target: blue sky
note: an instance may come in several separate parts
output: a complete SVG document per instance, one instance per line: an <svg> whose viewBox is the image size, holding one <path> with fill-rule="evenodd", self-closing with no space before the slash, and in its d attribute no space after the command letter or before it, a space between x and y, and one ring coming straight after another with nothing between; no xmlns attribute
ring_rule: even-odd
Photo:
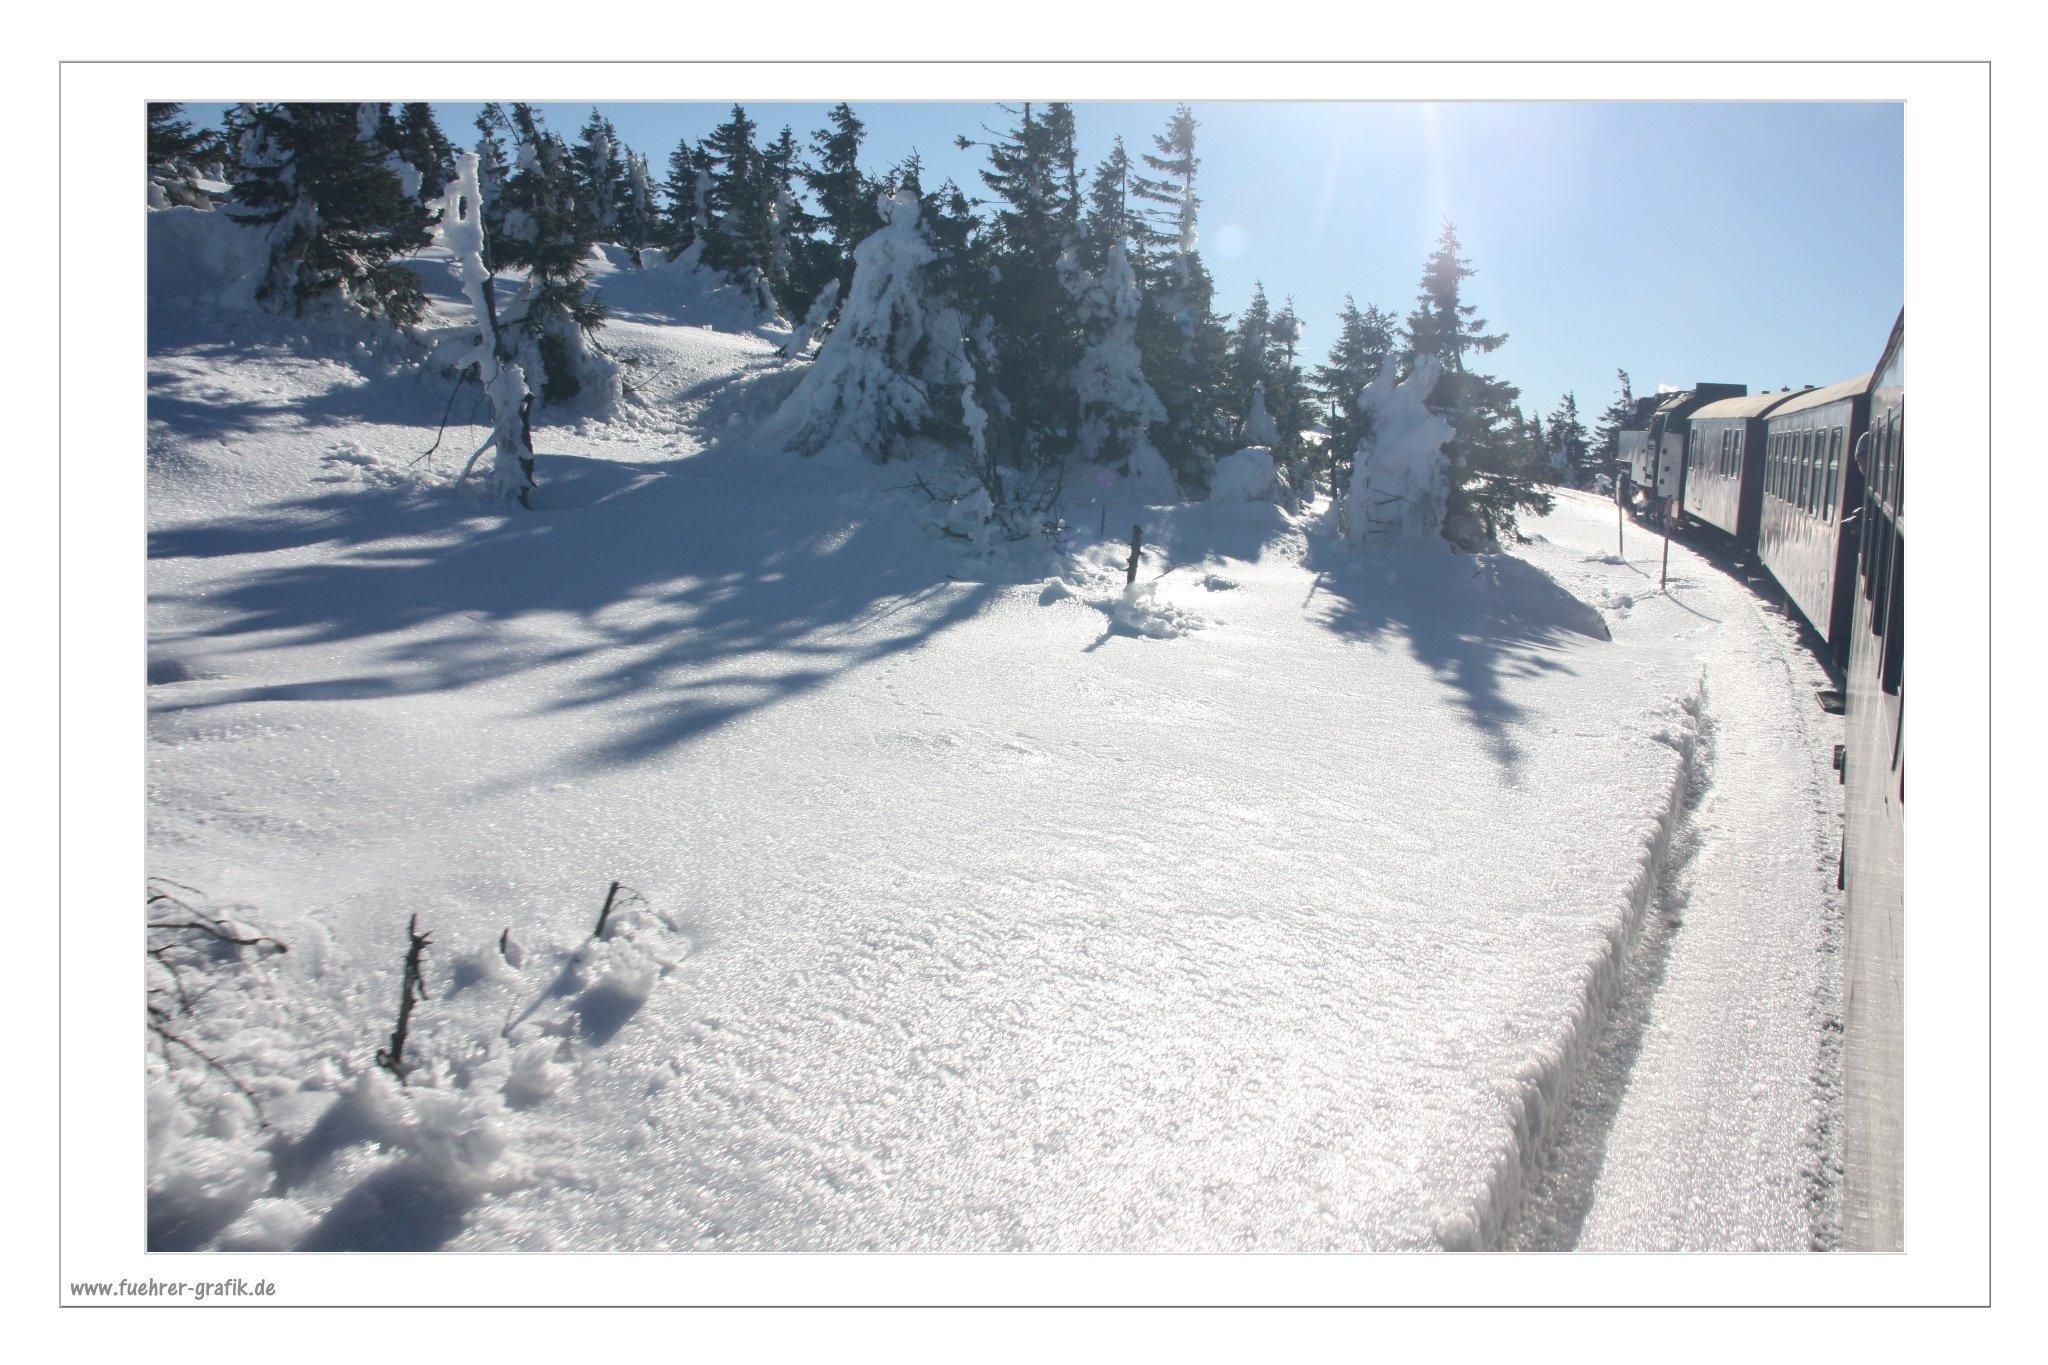
<svg viewBox="0 0 2048 1365"><path fill-rule="evenodd" d="M1614 396L1616 367L1629 370L1637 394L1707 379L1761 388L1834 383L1873 366L1903 299L1904 105L1897 103L1373 103L1196 101L1203 249L1224 312L1241 308L1259 279L1276 306L1289 294L1307 326L1303 346L1311 362L1326 354L1345 293L1406 317L1443 218L1449 216L1475 269L1466 298L1508 343L1486 359L1489 369L1521 387L1523 405L1548 413L1569 388L1590 420ZM930 186L951 175L974 195L985 154L953 149L954 136L1010 127L1014 119L996 104L853 102L868 131L862 161L876 171L917 149ZM599 103L627 144L648 157L658 176L679 138L699 139L728 114L725 103ZM1075 106L1083 168L1092 170L1120 134L1134 155L1167 125L1171 104L1082 102ZM788 123L806 148L830 105L748 103L764 139ZM537 103L548 126L574 140L592 105ZM472 143L477 104L437 103L444 129L459 143ZM215 120L222 105L192 104L194 121Z"/></svg>

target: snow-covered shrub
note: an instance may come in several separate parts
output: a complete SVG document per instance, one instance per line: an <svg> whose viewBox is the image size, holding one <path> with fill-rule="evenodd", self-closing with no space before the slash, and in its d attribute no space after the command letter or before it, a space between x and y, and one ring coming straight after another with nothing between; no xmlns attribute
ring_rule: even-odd
<svg viewBox="0 0 2048 1365"><path fill-rule="evenodd" d="M1349 495L1349 540L1365 544L1388 538L1435 538L1441 534L1449 488L1448 462L1441 449L1454 433L1450 421L1426 408L1426 400L1442 374L1441 365L1434 357L1423 356L1408 380L1396 386L1393 365L1385 366L1359 397L1358 410L1368 418L1371 434L1355 455Z"/></svg>

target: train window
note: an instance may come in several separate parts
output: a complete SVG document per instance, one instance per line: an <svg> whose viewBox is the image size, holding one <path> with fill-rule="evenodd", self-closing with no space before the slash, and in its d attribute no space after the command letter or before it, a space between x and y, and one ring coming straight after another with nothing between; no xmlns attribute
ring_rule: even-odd
<svg viewBox="0 0 2048 1365"><path fill-rule="evenodd" d="M1842 427L1835 427L1830 434L1829 452L1823 489L1823 519L1830 523L1835 519L1837 488L1841 474L1841 462L1844 433Z"/></svg>
<svg viewBox="0 0 2048 1365"><path fill-rule="evenodd" d="M1827 429L1824 425L1812 434L1812 496L1806 505L1806 511L1821 517L1821 505L1827 501Z"/></svg>
<svg viewBox="0 0 2048 1365"><path fill-rule="evenodd" d="M1806 515L1811 516L1821 516L1821 479L1827 470L1827 428L1823 427L1812 432L1812 481L1806 485Z"/></svg>
<svg viewBox="0 0 2048 1365"><path fill-rule="evenodd" d="M1731 477L1739 475L1742 462L1744 429L1736 426L1731 432L1733 438L1731 472Z"/></svg>
<svg viewBox="0 0 2048 1365"><path fill-rule="evenodd" d="M1889 484L1889 472L1894 434L1894 429L1888 413L1886 420L1878 438L1874 470L1873 487L1875 495L1880 502L1890 507Z"/></svg>
<svg viewBox="0 0 2048 1365"><path fill-rule="evenodd" d="M1774 497L1782 497L1783 477L1783 439L1781 434L1771 434L1767 439L1767 458L1768 468L1767 487Z"/></svg>
<svg viewBox="0 0 2048 1365"><path fill-rule="evenodd" d="M1902 403L1892 410L1892 430L1896 447L1892 452L1892 505L1904 521L1907 508L1907 410Z"/></svg>
<svg viewBox="0 0 2048 1365"><path fill-rule="evenodd" d="M1724 478L1730 476L1731 472L1730 463L1730 454L1734 433L1733 428L1724 428L1722 432L1720 463L1720 473Z"/></svg>
<svg viewBox="0 0 2048 1365"><path fill-rule="evenodd" d="M1811 429L1801 433L1799 440L1798 471L1794 502L1802 511L1807 508L1812 479Z"/></svg>
<svg viewBox="0 0 2048 1365"><path fill-rule="evenodd" d="M1895 695L1901 691L1903 655L1903 534L1894 531L1890 548L1887 619L1885 624L1881 684L1883 691Z"/></svg>

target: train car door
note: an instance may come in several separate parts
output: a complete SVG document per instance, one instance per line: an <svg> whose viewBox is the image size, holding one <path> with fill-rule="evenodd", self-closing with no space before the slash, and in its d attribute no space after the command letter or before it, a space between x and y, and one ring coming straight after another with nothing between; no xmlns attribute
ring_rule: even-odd
<svg viewBox="0 0 2048 1365"><path fill-rule="evenodd" d="M1660 499L1676 499L1680 494L1686 440L1683 433L1666 430L1662 435L1658 450L1655 491Z"/></svg>

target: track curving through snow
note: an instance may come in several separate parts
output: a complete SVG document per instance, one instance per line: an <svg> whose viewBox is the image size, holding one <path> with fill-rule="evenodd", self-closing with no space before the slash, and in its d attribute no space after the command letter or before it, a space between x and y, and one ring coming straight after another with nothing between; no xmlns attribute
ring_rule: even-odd
<svg viewBox="0 0 2048 1365"><path fill-rule="evenodd" d="M1833 885L1840 810L1829 760L1841 726L1813 698L1827 675L1801 643L1796 623L1688 548L1673 545L1673 566L1691 608L1717 621L1703 644L1701 727L1685 784L1680 819L1658 871L1655 898L1592 1057L1568 1098L1505 1244L1517 1250L1699 1251L1831 1249L1839 1240L1839 894Z"/></svg>

